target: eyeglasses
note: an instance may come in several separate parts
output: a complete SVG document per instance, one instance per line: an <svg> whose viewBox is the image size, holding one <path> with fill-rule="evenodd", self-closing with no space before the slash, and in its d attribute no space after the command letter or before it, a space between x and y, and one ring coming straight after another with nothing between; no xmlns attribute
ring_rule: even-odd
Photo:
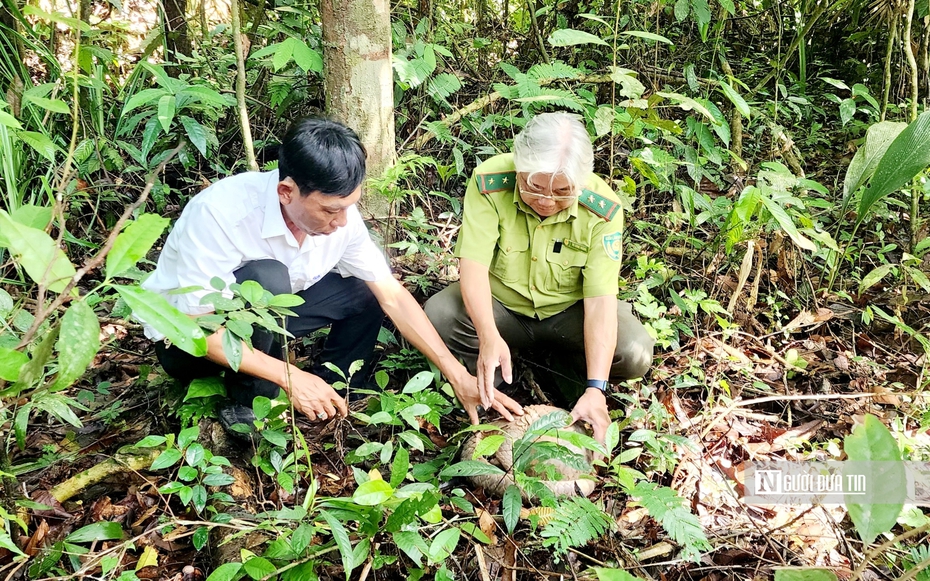
<svg viewBox="0 0 930 581"><path fill-rule="evenodd" d="M557 195L547 195L525 191L520 187L520 194L528 198L536 200L547 199L557 202L572 201L578 198L578 195L561 196Z"/></svg>

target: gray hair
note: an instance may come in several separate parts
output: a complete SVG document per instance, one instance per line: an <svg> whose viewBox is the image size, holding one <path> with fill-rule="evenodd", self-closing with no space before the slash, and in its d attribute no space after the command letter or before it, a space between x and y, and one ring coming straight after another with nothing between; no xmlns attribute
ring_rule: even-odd
<svg viewBox="0 0 930 581"><path fill-rule="evenodd" d="M586 129L579 116L562 112L539 114L529 121L521 133L515 137L513 148L515 168L517 172L527 172L529 182L536 173L551 174L563 174L574 188L582 188L593 171L593 147Z"/></svg>

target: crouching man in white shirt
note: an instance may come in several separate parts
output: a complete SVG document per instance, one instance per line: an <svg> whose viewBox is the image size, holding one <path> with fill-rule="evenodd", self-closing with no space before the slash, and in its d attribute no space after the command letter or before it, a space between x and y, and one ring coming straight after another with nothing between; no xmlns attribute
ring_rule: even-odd
<svg viewBox="0 0 930 581"><path fill-rule="evenodd" d="M508 419L523 412L518 403L498 391L482 400L475 377L451 354L415 299L393 276L383 254L372 241L356 207L365 173L365 150L354 131L334 121L308 117L293 123L280 146L278 171L245 173L221 180L191 199L168 237L154 273L142 286L161 294L178 309L194 317L213 311L199 302L211 289L210 280L217 276L228 284L253 280L273 294L294 293L305 300L286 321L287 330L298 338L324 326L332 326L320 358L309 373L283 361L284 337L256 327L251 339L254 349L244 347L239 372L225 371L229 404L220 409L220 421L227 427L239 423L251 425L253 397L275 397L283 388L297 409L316 422L347 414L346 400L329 385L337 377L321 364L330 361L345 372L354 360L370 361L385 312L403 336L442 371L474 424L478 422L477 405L495 409ZM207 363L169 344L149 325L145 333L155 341L158 357L168 374L183 380L211 375L228 366L222 346L222 330L208 337ZM180 294L168 294L173 290L194 286L204 289ZM364 369L352 379L364 383L368 369Z"/></svg>

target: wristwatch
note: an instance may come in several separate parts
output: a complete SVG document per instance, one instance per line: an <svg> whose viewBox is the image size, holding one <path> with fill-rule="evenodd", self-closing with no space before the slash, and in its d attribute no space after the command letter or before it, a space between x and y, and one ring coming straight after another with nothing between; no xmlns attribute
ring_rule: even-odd
<svg viewBox="0 0 930 581"><path fill-rule="evenodd" d="M609 383L605 380L588 379L586 385L586 389L597 389L603 392L606 392L608 384Z"/></svg>

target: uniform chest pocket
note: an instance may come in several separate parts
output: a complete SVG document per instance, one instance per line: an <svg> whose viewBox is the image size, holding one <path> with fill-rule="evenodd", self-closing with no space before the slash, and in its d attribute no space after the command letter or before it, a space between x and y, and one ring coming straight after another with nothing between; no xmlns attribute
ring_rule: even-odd
<svg viewBox="0 0 930 581"><path fill-rule="evenodd" d="M502 281L513 282L527 279L529 274L527 258L529 245L529 238L524 236L502 233L497 244L491 266L490 272Z"/></svg>
<svg viewBox="0 0 930 581"><path fill-rule="evenodd" d="M555 252L554 246L550 245L546 257L549 270L551 290L561 292L574 292L580 290L582 286L582 271L587 259L587 253L562 245L559 252Z"/></svg>

